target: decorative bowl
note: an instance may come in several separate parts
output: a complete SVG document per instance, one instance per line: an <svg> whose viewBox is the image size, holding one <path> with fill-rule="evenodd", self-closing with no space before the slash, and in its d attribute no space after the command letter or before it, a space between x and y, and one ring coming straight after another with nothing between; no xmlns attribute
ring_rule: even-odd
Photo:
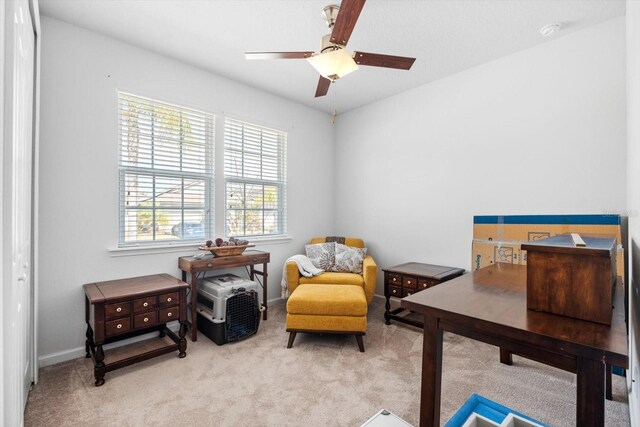
<svg viewBox="0 0 640 427"><path fill-rule="evenodd" d="M254 244L246 244L248 245L228 246L212 246L210 247L202 246L198 248L203 251L207 251L211 252L214 257L221 257L239 255L243 253L245 249L256 246Z"/></svg>

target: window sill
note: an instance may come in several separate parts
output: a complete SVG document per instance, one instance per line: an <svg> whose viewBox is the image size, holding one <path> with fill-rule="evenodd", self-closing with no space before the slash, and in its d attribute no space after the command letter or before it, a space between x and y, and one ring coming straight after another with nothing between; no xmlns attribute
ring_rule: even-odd
<svg viewBox="0 0 640 427"><path fill-rule="evenodd" d="M181 244L165 245L146 245L109 248L107 250L112 257L132 256L163 253L180 253L191 254L198 251L199 243L179 243Z"/></svg>
<svg viewBox="0 0 640 427"><path fill-rule="evenodd" d="M280 235L276 236L271 236L249 237L243 237L248 241L257 245L268 244L279 244L288 243L292 241L293 237L288 235Z"/></svg>
<svg viewBox="0 0 640 427"><path fill-rule="evenodd" d="M147 245L120 247L106 249L112 257L118 257L144 255L166 253L183 253L188 255L199 251L199 247L201 243L178 243L169 245ZM255 245L257 250L261 249L257 246L269 244L278 244L289 243L293 238L288 235L282 235L278 236L268 236L251 238L249 237L245 238Z"/></svg>

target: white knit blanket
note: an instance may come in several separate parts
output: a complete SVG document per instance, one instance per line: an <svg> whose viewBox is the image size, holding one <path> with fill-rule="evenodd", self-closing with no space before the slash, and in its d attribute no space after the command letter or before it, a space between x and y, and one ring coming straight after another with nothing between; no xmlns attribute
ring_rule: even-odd
<svg viewBox="0 0 640 427"><path fill-rule="evenodd" d="M284 299L288 298L290 294L288 287L287 272L287 264L290 262L295 262L301 275L306 277L310 277L318 275L325 271L314 266L308 257L304 255L294 255L286 260L284 264L281 285L282 289L281 293L281 297Z"/></svg>

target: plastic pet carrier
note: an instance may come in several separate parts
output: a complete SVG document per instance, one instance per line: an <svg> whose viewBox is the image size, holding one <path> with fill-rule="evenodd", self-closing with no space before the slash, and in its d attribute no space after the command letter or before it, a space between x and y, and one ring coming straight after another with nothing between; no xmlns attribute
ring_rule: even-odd
<svg viewBox="0 0 640 427"><path fill-rule="evenodd" d="M197 298L198 329L218 345L241 340L256 334L259 326L261 313L257 290L258 286L255 282L228 274L222 276L218 276L204 279L199 286Z"/></svg>

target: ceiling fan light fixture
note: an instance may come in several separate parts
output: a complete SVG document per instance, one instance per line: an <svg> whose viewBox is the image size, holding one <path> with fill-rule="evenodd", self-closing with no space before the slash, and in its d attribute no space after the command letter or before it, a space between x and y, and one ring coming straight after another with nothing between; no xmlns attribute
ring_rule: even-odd
<svg viewBox="0 0 640 427"><path fill-rule="evenodd" d="M314 55L306 59L322 76L331 80L334 81L354 71L358 70L358 66L351 55L345 49L338 49L336 50Z"/></svg>
<svg viewBox="0 0 640 427"><path fill-rule="evenodd" d="M328 27L331 28L334 26L339 10L340 9L338 5L332 4L325 7L322 12L322 17L325 21Z"/></svg>

